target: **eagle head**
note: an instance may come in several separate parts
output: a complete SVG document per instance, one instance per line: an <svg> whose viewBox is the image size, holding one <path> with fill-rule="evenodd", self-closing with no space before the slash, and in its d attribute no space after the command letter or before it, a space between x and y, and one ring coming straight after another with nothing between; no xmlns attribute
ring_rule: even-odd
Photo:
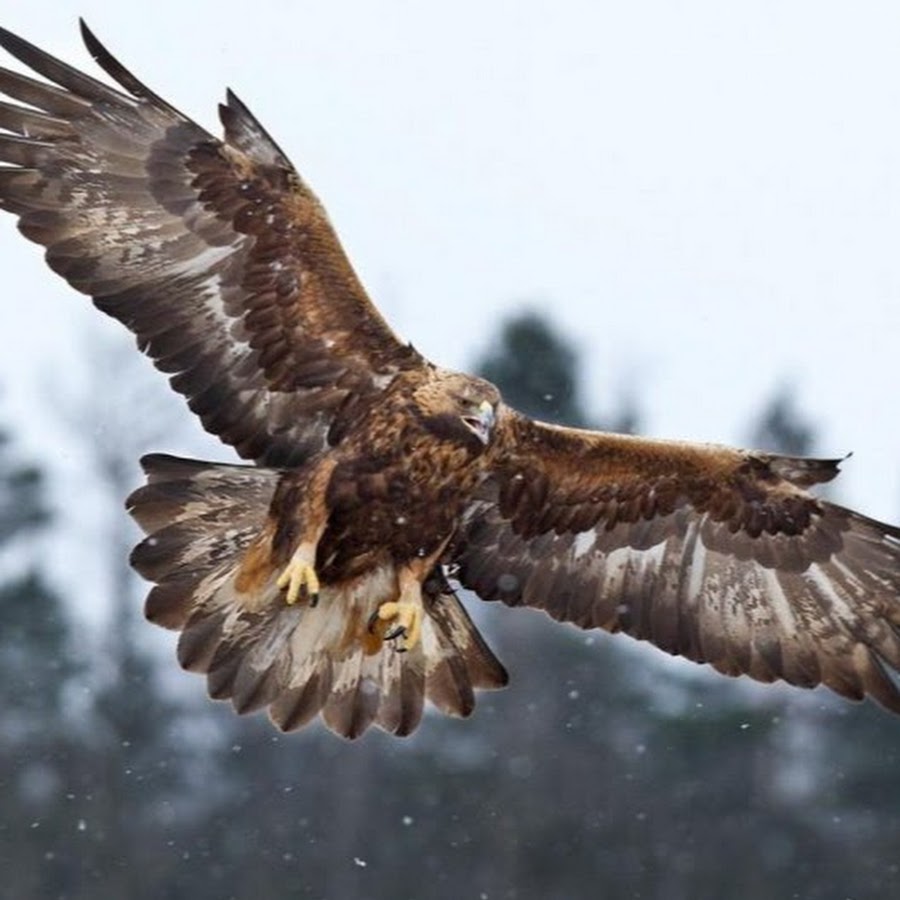
<svg viewBox="0 0 900 900"><path fill-rule="evenodd" d="M431 378L417 389L414 395L419 414L426 428L439 438L464 444L476 453L482 451L489 443L496 420L500 394L494 385L480 378L459 373L435 369Z"/></svg>

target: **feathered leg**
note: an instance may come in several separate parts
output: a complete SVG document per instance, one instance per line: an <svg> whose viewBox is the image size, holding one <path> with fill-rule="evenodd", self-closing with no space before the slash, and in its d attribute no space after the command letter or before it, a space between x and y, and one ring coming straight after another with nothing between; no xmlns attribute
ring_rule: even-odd
<svg viewBox="0 0 900 900"><path fill-rule="evenodd" d="M305 599L313 608L318 602L320 583L315 567L317 548L328 522L328 509L326 503L327 486L336 462L326 457L309 472L284 474L272 500L269 512L269 528L260 539L269 545L270 557L276 566L287 557L287 561L281 570L276 582L277 589L285 591L285 601L289 606ZM244 568L252 564L253 555L251 551L245 559Z"/></svg>
<svg viewBox="0 0 900 900"><path fill-rule="evenodd" d="M403 566L397 567L397 573L399 592L396 600L383 602L371 617L368 630L383 641L395 641L395 649L401 652L410 650L417 646L421 638L424 609L422 586L424 581L445 549L449 537L432 554L418 558Z"/></svg>
<svg viewBox="0 0 900 900"><path fill-rule="evenodd" d="M311 606L317 606L320 584L315 568L315 563L317 543L323 532L319 531L311 540L302 541L294 552L287 566L283 569L276 582L278 589L286 590L285 601L289 606L301 599L307 599Z"/></svg>

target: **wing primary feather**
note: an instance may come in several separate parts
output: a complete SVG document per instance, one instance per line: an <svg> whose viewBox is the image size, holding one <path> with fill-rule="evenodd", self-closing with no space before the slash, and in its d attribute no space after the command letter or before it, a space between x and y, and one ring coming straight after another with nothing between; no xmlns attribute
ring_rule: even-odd
<svg viewBox="0 0 900 900"><path fill-rule="evenodd" d="M79 21L80 32L85 45L93 59L106 73L135 97L141 98L162 109L170 112L182 119L186 118L182 113L150 89L118 61L105 47L87 25L82 17Z"/></svg>
<svg viewBox="0 0 900 900"><path fill-rule="evenodd" d="M55 115L77 118L90 109L90 104L85 100L46 82L39 81L23 74L0 67L0 92L36 108Z"/></svg>
<svg viewBox="0 0 900 900"><path fill-rule="evenodd" d="M8 103L0 100L0 128L24 136L42 138L59 138L74 135L73 129L65 120L17 105Z"/></svg>
<svg viewBox="0 0 900 900"><path fill-rule="evenodd" d="M31 168L39 164L39 158L47 146L45 142L28 137L9 134L0 134L0 161L11 164L16 167Z"/></svg>
<svg viewBox="0 0 900 900"><path fill-rule="evenodd" d="M67 89L77 96L92 101L120 103L124 101L134 103L133 99L93 78L82 73L7 30L0 27L0 45L21 62L53 82Z"/></svg>

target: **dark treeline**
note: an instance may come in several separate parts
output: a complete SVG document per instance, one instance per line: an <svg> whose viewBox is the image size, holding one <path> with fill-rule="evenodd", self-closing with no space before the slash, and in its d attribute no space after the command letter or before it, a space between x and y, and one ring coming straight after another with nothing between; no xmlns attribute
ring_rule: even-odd
<svg viewBox="0 0 900 900"><path fill-rule="evenodd" d="M272 898L507 900L514 898L685 898L878 898L900 895L900 724L874 706L845 704L825 694L749 686L673 662L628 640L561 626L535 612L499 609L466 597L512 676L510 689L481 697L473 718L462 722L429 715L415 736L403 742L376 732L351 745L315 726L302 734L278 735L261 716L245 720L202 698L200 678L178 673L170 654L163 658L138 612L144 587L126 574L124 546L132 539L123 512L111 512L117 525L95 552L109 555L111 597L108 623L99 635L75 614L92 601L73 580L64 599L49 583L41 550L54 517L42 471L18 455L9 430L0 439L0 894L3 898L257 900ZM544 419L632 429L639 416L625 405L604 424L580 399L577 359L569 346L537 316L508 321L480 367L518 407ZM814 433L783 391L747 430L755 444L796 453L814 452ZM117 504L137 476L130 441L114 439L112 423L94 440L95 472Z"/></svg>

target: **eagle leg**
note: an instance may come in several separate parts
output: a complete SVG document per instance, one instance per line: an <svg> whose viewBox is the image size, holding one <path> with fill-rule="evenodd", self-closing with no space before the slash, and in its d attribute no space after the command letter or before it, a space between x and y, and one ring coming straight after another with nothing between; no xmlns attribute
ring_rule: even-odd
<svg viewBox="0 0 900 900"><path fill-rule="evenodd" d="M435 563L443 552L449 540L449 535L432 554L417 558L398 569L398 599L382 602L371 617L368 624L369 632L378 636L383 641L393 641L395 650L405 652L417 646L421 638L424 609L422 584L433 568Z"/></svg>
<svg viewBox="0 0 900 900"><path fill-rule="evenodd" d="M313 608L317 605L321 585L315 567L318 543L326 528L328 516L326 497L327 486L335 465L335 459L325 458L309 472L285 474L273 497L270 508L270 518L275 523L272 544L273 553L277 556L299 531L300 540L276 581L277 589L286 590L285 601L290 606L303 599Z"/></svg>
<svg viewBox="0 0 900 900"><path fill-rule="evenodd" d="M418 599L412 600L387 601L381 604L372 616L369 623L369 631L380 636L383 641L396 641L395 648L398 652L405 652L415 647L420 640L423 614L421 595Z"/></svg>
<svg viewBox="0 0 900 900"><path fill-rule="evenodd" d="M282 571L276 583L279 589L287 589L285 599L287 605L292 605L300 599L308 600L310 607L317 606L320 584L314 565L316 552L316 544L312 542L303 542L296 549L287 565Z"/></svg>

